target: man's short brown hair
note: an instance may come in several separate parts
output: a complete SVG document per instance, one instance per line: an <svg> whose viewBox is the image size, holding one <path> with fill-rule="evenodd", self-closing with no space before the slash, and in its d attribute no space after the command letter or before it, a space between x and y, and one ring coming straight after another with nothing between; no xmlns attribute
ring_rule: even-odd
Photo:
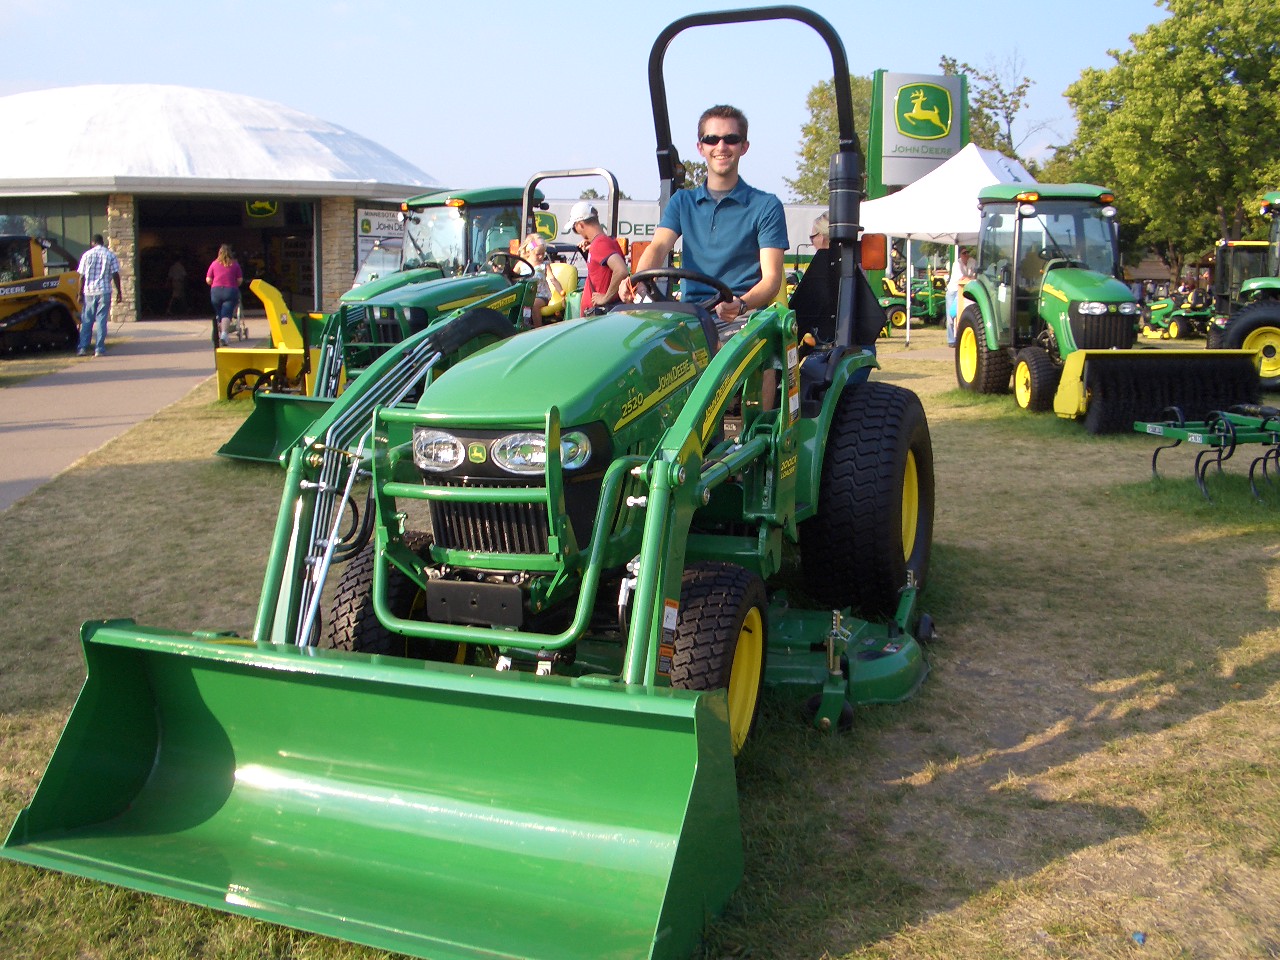
<svg viewBox="0 0 1280 960"><path fill-rule="evenodd" d="M722 104L713 106L704 111L698 122L698 137L701 138L706 121L712 118L719 118L735 121L738 125L740 133L745 140L748 136L748 120L744 113L736 107Z"/></svg>

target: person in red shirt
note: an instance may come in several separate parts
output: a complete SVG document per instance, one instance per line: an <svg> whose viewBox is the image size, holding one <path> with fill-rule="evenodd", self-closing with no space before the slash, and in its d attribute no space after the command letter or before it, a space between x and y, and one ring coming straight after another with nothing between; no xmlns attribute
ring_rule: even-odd
<svg viewBox="0 0 1280 960"><path fill-rule="evenodd" d="M596 312L603 312L612 305L619 302L619 287L628 274L625 258L617 241L606 233L601 226L596 208L586 200L576 202L570 212L569 227L581 240L587 263L587 276L582 293L581 312L583 316Z"/></svg>

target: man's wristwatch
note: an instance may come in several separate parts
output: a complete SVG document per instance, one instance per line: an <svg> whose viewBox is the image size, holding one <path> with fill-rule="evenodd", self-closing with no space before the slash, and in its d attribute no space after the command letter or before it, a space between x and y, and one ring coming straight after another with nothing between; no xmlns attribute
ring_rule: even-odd
<svg viewBox="0 0 1280 960"><path fill-rule="evenodd" d="M744 299L740 296L735 296L734 300L739 306L739 313L745 313L748 309Z"/></svg>

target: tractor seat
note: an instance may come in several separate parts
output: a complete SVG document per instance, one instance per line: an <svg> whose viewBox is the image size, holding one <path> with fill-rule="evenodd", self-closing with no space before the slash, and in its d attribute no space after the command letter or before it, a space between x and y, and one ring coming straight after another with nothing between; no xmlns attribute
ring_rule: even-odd
<svg viewBox="0 0 1280 960"><path fill-rule="evenodd" d="M551 288L551 298L547 304L542 310L542 317L546 318L563 315L567 296L576 291L578 287L579 277L577 268L571 264L564 262L550 262L547 267L551 274L560 285L561 293Z"/></svg>

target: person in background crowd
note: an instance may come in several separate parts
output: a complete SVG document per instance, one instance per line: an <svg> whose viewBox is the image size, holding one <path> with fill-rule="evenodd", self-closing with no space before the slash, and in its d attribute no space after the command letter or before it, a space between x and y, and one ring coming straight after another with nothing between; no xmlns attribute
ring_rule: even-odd
<svg viewBox="0 0 1280 960"><path fill-rule="evenodd" d="M80 290L83 307L77 356L87 356L91 339L94 339L94 356L105 356L107 330L111 304L111 286L113 282L118 298L123 299L120 276L120 266L117 257L107 248L102 234L94 234L90 248L81 256L78 266L80 277Z"/></svg>
<svg viewBox="0 0 1280 960"><path fill-rule="evenodd" d="M240 303L240 292L239 288L243 281L243 273L239 264L233 256L231 247L227 244L222 244L216 257L209 267L206 276L206 282L210 288L210 296L218 329L219 341L222 346L228 346L229 325Z"/></svg>

